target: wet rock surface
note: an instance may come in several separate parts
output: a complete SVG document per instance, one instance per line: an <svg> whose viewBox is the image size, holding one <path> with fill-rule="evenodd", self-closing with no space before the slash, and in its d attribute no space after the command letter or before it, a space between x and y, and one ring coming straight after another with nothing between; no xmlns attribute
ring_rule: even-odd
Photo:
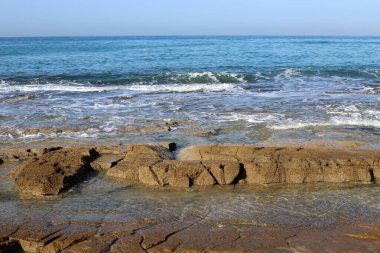
<svg viewBox="0 0 380 253"><path fill-rule="evenodd" d="M253 252L380 252L380 231L378 203L378 188L376 184L339 188L339 184L330 190L324 186L314 192L295 185L288 189L279 190L267 188L286 183L319 183L368 183L376 181L379 175L379 151L353 148L279 147L210 145L184 148L178 153L172 152L173 143L145 145L126 145L83 147L54 147L35 149L18 149L1 151L3 162L0 171L0 200L0 252ZM19 196L6 181L9 173L14 174L16 188L28 194ZM36 195L60 195L53 198L45 196L40 198L31 197L30 193Z"/></svg>
<svg viewBox="0 0 380 253"><path fill-rule="evenodd" d="M45 150L45 153L39 157L33 158L22 164L17 173L15 179L15 184L18 189L24 192L30 193L34 195L56 195L70 188L76 184L84 180L93 169L91 168L90 163L92 161L99 155L94 149L74 149Z"/></svg>
<svg viewBox="0 0 380 253"><path fill-rule="evenodd" d="M380 248L380 223L374 223L370 224L363 222L320 229L272 227L263 227L246 224L241 224L231 221L208 220L204 217L199 219L150 224L111 224L103 223L85 224L55 223L44 221L26 223L10 234L0 244L0 252L37 252L44 253L50 252L112 252L116 253L127 252L269 252L377 252ZM1 233L4 228L0 228Z"/></svg>
<svg viewBox="0 0 380 253"><path fill-rule="evenodd" d="M170 143L166 146L160 145L99 146L93 149L87 148L45 148L41 150L18 150L14 155L2 156L9 160L17 158L26 160L17 171L15 181L17 188L25 192L29 192L35 195L56 195L82 181L93 169L102 172L109 176L125 180L135 184L143 184L151 186L166 186L187 188L194 186L206 186L235 184L239 183L258 184L291 183L312 183L316 182L339 183L349 182L368 183L375 183L380 174L380 152L375 150L347 149L319 149L315 148L238 146L225 146L221 145L203 146L196 146L185 148L180 151L177 159L172 151L174 143Z"/></svg>
<svg viewBox="0 0 380 253"><path fill-rule="evenodd" d="M240 162L243 168L239 179L243 179L248 183L254 184L289 183L328 182L334 183L353 182L375 182L380 172L380 152L376 151L355 149L335 149L331 148L327 149L292 147L268 147L246 146L228 146L217 145L213 146L198 146L186 148L180 152L180 159L185 160L218 161L229 161Z"/></svg>

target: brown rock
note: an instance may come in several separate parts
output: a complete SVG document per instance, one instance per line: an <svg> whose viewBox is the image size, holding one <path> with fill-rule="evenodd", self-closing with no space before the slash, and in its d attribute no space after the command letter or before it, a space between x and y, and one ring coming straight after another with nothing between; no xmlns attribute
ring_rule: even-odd
<svg viewBox="0 0 380 253"><path fill-rule="evenodd" d="M179 159L182 160L207 160L228 161L238 161L237 157L235 156L239 148L238 146L223 146L216 145L212 146L191 146L181 150L179 153Z"/></svg>
<svg viewBox="0 0 380 253"><path fill-rule="evenodd" d="M156 174L152 170L150 166L140 166L138 172L138 176L139 182L140 182L147 185L156 186L162 185L160 181L158 179Z"/></svg>
<svg viewBox="0 0 380 253"><path fill-rule="evenodd" d="M213 175L219 185L227 185L231 184L235 182L240 172L240 166L241 166L239 162L227 161L206 161L201 163L210 171L210 173Z"/></svg>
<svg viewBox="0 0 380 253"><path fill-rule="evenodd" d="M133 158L133 159L142 158L144 159L149 158L158 158L163 160L164 159L174 159L174 157L173 153L169 151L170 150L162 146L150 145L132 145L127 148L127 152L126 159Z"/></svg>
<svg viewBox="0 0 380 253"><path fill-rule="evenodd" d="M64 253L80 253L84 252L99 253L104 253L109 252L112 246L118 239L116 235L108 234L106 235L102 235L95 237L93 237L87 240L78 243L62 251Z"/></svg>
<svg viewBox="0 0 380 253"><path fill-rule="evenodd" d="M165 160L150 167L153 172L154 172L158 179L159 184L162 186L167 186L167 185L175 187L189 187L196 179L205 168L199 161L185 161L169 160Z"/></svg>
<svg viewBox="0 0 380 253"><path fill-rule="evenodd" d="M35 158L21 165L19 172L15 179L16 186L19 190L36 195L56 195L70 188L76 184L84 180L86 177L92 170L90 163L92 161L96 158L97 154L94 150L82 149L77 148L75 149L65 149L49 152L43 155L39 158Z"/></svg>
<svg viewBox="0 0 380 253"><path fill-rule="evenodd" d="M101 155L101 156L91 163L91 167L95 170L107 170L114 166L126 156L124 155L120 154L104 154L106 155Z"/></svg>
<svg viewBox="0 0 380 253"><path fill-rule="evenodd" d="M141 240L142 242L142 238L141 236L137 234L124 233L122 234L117 234L118 238L116 242L110 247L110 253L141 253L146 252L140 245Z"/></svg>
<svg viewBox="0 0 380 253"><path fill-rule="evenodd" d="M68 225L59 225L55 226L52 224L45 221L40 220L36 220L32 222L24 225L19 228L16 233L12 234L9 238L11 240L18 241L23 250L27 252L38 252L52 240L60 236L64 233L62 232Z"/></svg>
<svg viewBox="0 0 380 253"><path fill-rule="evenodd" d="M201 171L201 172L197 177L194 182L194 185L199 186L210 186L215 184L216 183L214 179L206 169L205 169Z"/></svg>
<svg viewBox="0 0 380 253"><path fill-rule="evenodd" d="M173 173L173 174L169 183L170 186L180 188L187 188L191 186L190 179L187 175L177 170L176 169Z"/></svg>
<svg viewBox="0 0 380 253"><path fill-rule="evenodd" d="M144 166L149 166L161 161L159 158L148 158L144 159L142 158L138 159L134 159L128 158L118 162L118 164L111 168L107 170L107 175L112 177L116 177L122 179L130 181L134 181L138 182L138 171L139 167Z"/></svg>
<svg viewBox="0 0 380 253"><path fill-rule="evenodd" d="M135 145L127 147L126 152L127 152L123 160L119 161L116 165L111 168L107 170L107 175L127 180L134 181L139 181L139 167L146 166L150 166L156 163L165 159L174 159L173 153L170 152L169 149L159 145ZM146 172L145 170L141 173Z"/></svg>
<svg viewBox="0 0 380 253"><path fill-rule="evenodd" d="M203 162L208 168L219 184L224 184L223 176L226 177L225 168L224 171L216 165L211 166L209 162L229 161L233 161L241 163L245 170L246 178L242 172L241 178L236 178L237 169L230 170L230 181L245 179L247 183L258 183L262 184L279 183L337 182L374 182L380 175L380 152L375 150L367 150L351 148L333 148L328 146L321 149L315 146L310 146L309 148L291 147L270 147L248 146L232 146L214 145L212 146L205 146L191 147L181 150L179 157L182 160L195 160L206 161L207 163Z"/></svg>

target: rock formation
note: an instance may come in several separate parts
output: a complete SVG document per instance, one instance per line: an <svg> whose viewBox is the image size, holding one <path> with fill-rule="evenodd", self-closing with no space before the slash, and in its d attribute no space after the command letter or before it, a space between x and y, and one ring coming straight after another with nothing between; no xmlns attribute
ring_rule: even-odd
<svg viewBox="0 0 380 253"><path fill-rule="evenodd" d="M24 163L18 170L15 180L16 187L20 190L35 195L56 195L70 188L76 184L84 180L92 170L90 163L92 161L97 157L98 153L92 149L75 148L73 149L61 149L49 151L41 156L33 158Z"/></svg>
<svg viewBox="0 0 380 253"><path fill-rule="evenodd" d="M143 184L151 186L158 186L181 187L223 185L242 183L255 184L326 182L330 183L351 182L367 183L374 182L380 177L380 152L375 150L347 149L336 149L332 148L320 149L313 147L307 148L285 147L232 146L217 145L188 147L179 152L179 159L176 160L172 151L175 147L174 142L165 146L161 145L100 146L94 149L84 148L55 148L45 149L41 152L25 152L24 157L30 159L19 167L15 181L17 188L25 192L29 192L35 195L56 195L80 182L93 170L99 171L109 176L122 179L134 184Z"/></svg>

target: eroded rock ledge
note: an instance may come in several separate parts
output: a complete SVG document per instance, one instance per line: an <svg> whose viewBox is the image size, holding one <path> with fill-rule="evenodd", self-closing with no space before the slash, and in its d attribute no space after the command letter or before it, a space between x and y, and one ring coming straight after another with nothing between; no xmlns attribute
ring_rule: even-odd
<svg viewBox="0 0 380 253"><path fill-rule="evenodd" d="M327 228L320 228L316 229L292 227L288 228L273 226L258 226L227 220L206 220L201 217L199 219L150 224L146 223L117 223L79 224L67 222L60 222L56 223L44 220L38 220L18 226L0 224L0 252L7 253L11 252L18 253L28 252L43 253L72 253L89 252L108 253L165 252L342 252L378 252L380 245L380 222L363 222Z"/></svg>
<svg viewBox="0 0 380 253"><path fill-rule="evenodd" d="M132 183L166 187L182 187L224 185L241 183L256 184L325 182L332 183L350 182L369 183L375 183L380 176L380 151L355 148L309 147L305 148L295 147L273 147L213 145L188 147L181 150L175 155L173 151L176 144L172 143L166 145L99 146L88 148L53 148L41 150L32 154L29 149L22 158L19 154L0 157L3 163L9 158L19 157L26 160L17 170L15 174L15 184L19 190L37 195L56 195L82 181L95 170L110 176L125 180Z"/></svg>

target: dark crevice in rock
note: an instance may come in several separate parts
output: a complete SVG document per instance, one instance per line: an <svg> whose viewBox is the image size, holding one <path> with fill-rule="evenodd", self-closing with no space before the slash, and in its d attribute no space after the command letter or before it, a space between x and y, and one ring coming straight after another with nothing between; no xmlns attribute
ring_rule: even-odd
<svg viewBox="0 0 380 253"><path fill-rule="evenodd" d="M63 149L62 147L53 147L51 148L45 148L43 151L44 155L45 154L49 152L55 151Z"/></svg>
<svg viewBox="0 0 380 253"><path fill-rule="evenodd" d="M232 184L236 184L241 180L245 180L247 177L247 175L245 167L243 163L240 163L239 173L238 174L234 181L233 180Z"/></svg>
<svg viewBox="0 0 380 253"><path fill-rule="evenodd" d="M115 166L121 161L125 158L122 158L116 161L112 162L110 168L114 167Z"/></svg>
<svg viewBox="0 0 380 253"><path fill-rule="evenodd" d="M209 211L205 216L183 228L168 234L168 235L165 236L165 239L146 249L148 250L158 246L166 242L172 236L180 232L184 231L188 229L205 220L209 215L211 211Z"/></svg>
<svg viewBox="0 0 380 253"><path fill-rule="evenodd" d="M9 253L23 253L25 252L21 246L20 242L16 240L11 240L13 241L9 241L2 243L0 243L0 252Z"/></svg>
<svg viewBox="0 0 380 253"><path fill-rule="evenodd" d="M108 247L108 250L105 252L111 252L112 250L113 245L119 240L119 238L115 238L110 244Z"/></svg>
<svg viewBox="0 0 380 253"><path fill-rule="evenodd" d="M206 168L205 166L206 171L207 170L215 182L215 185L218 185L219 184L217 179L216 178L213 174L211 170L207 169Z"/></svg>
<svg viewBox="0 0 380 253"><path fill-rule="evenodd" d="M78 244L85 241L90 239L90 237L84 237L86 238L76 239L78 240L73 240L70 244L65 247L64 246L60 252L66 250L64 249L68 249L68 248L75 245L76 244Z"/></svg>
<svg viewBox="0 0 380 253"><path fill-rule="evenodd" d="M194 184L194 179L191 177L189 177L189 187L192 187Z"/></svg>
<svg viewBox="0 0 380 253"><path fill-rule="evenodd" d="M374 169L372 168L369 169L371 183L376 183L376 179L374 173Z"/></svg>
<svg viewBox="0 0 380 253"><path fill-rule="evenodd" d="M144 228L139 228L141 229L136 229L132 231L131 235L136 235L136 234L140 236L141 238L139 242L139 245L141 249L145 252L148 252L144 246L143 247L144 237L137 231ZM149 225L148 227L150 227Z"/></svg>
<svg viewBox="0 0 380 253"><path fill-rule="evenodd" d="M89 164L90 163L96 160L100 155L101 154L97 152L96 149L93 148L89 150L89 156L85 156L81 159L85 162Z"/></svg>
<svg viewBox="0 0 380 253"><path fill-rule="evenodd" d="M4 161L1 157L0 160L0 165L4 164Z"/></svg>

